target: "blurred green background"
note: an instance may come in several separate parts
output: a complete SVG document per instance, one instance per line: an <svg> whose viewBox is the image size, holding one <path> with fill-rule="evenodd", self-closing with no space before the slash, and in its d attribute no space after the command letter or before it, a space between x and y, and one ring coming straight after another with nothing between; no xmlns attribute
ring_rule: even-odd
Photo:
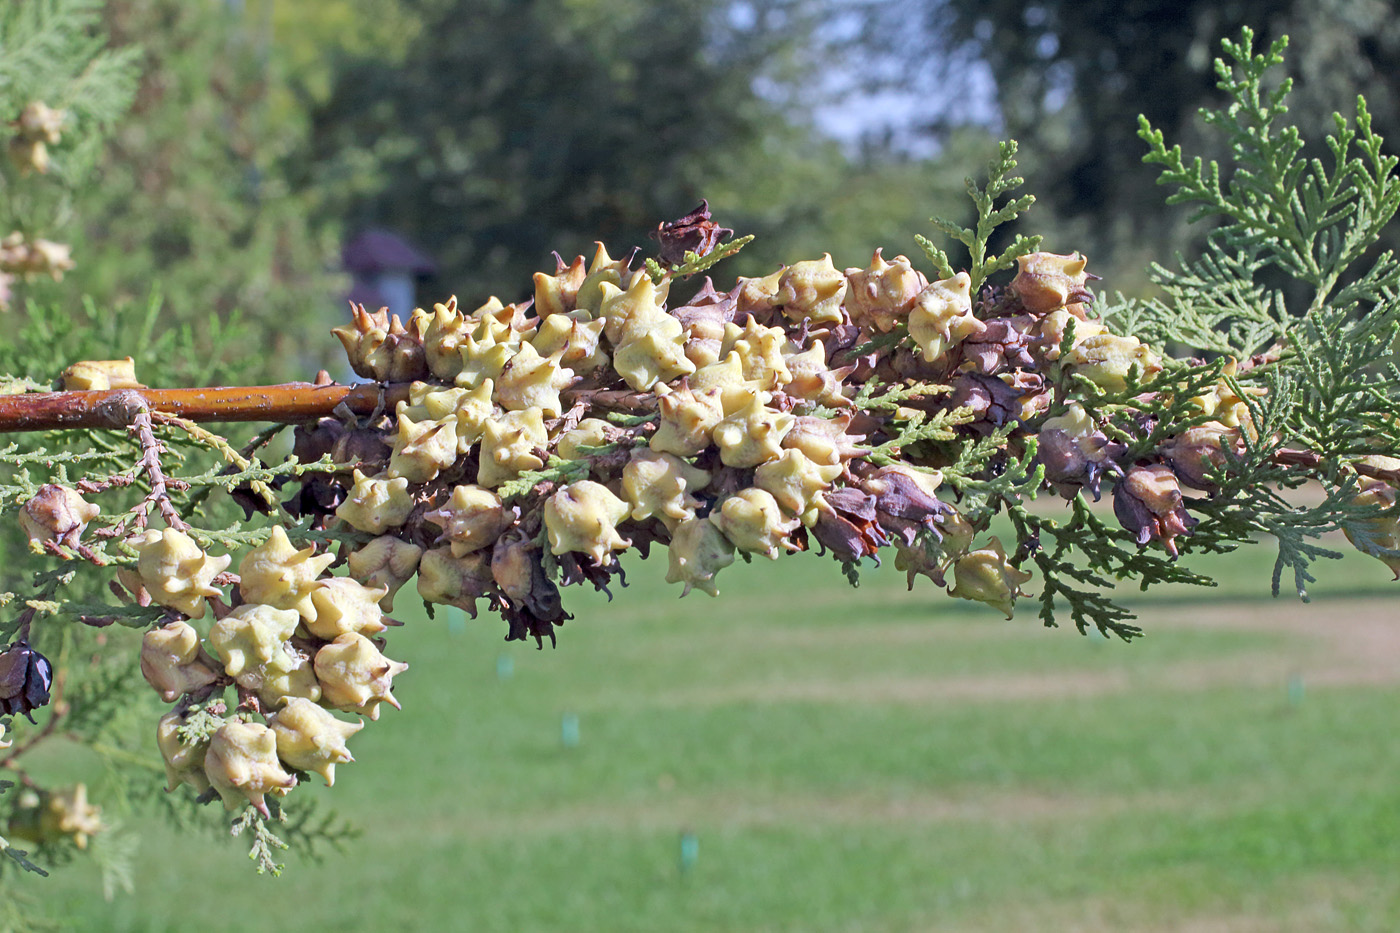
<svg viewBox="0 0 1400 933"><path fill-rule="evenodd" d="M637 566L615 602L578 592L557 652L503 645L495 621L405 616L389 653L412 664L398 691L405 705L357 737L334 790L299 791L353 818L364 834L319 865L294 851L283 879L252 879L243 843L211 832L170 830L145 809L121 813L122 787L93 789L128 838L139 835L134 894L103 901L94 866L84 860L10 887L79 930L620 930L1393 930L1400 911L1400 789L1392 725L1400 678L1396 604L1383 567L1353 554L1326 572L1310 606L1268 599L1269 553L1219 558L1222 589L1138 598L1147 639L1130 646L1043 628L1024 610L1014 623L926 587L911 595L888 567L850 591L834 568L803 555L726 570L721 600L675 600L656 566ZM418 301L527 298L533 272L605 242L615 256L706 197L721 223L759 237L716 283L831 251L838 267L866 263L875 247L912 254L931 214L967 220L962 178L979 172L999 137L1019 138L1029 189L1041 199L1019 229L1045 235L1048 250L1087 252L1106 289L1143 293L1146 263L1193 247L1183 211L1164 209L1135 133L1138 112L1190 147L1213 151L1195 110L1216 100L1211 65L1220 38L1251 24L1264 41L1291 32L1296 119L1314 139L1364 91L1383 134L1399 129L1400 34L1391 2L1137 2L594 0L113 0L96 5L114 46L140 46L140 85L89 180L74 185L49 237L72 243L77 266L62 283L17 283L13 315L86 295L100 324L74 324L121 354L125 323L158 300L161 328L202 334L236 316L254 360L203 354L211 379L304 378L339 355L326 330L344 316L343 243L365 229L392 229L434 261L418 282ZM32 767L91 780L96 763L60 746ZM167 385L192 369L186 363L144 380Z"/></svg>

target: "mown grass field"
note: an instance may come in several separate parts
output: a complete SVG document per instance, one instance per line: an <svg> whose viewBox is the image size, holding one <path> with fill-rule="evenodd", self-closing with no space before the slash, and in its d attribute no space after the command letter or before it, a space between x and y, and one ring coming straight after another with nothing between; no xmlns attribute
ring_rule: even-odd
<svg viewBox="0 0 1400 933"><path fill-rule="evenodd" d="M733 567L721 576L722 598L686 598L661 582L665 559L632 569L632 585L611 604L588 593L570 593L577 619L562 629L557 651L502 644L499 622L411 619L391 636L391 655L412 662L397 691L404 704L352 740L357 763L340 768L336 787L298 790L353 815L365 832L348 853L314 863L292 852L282 879L254 877L242 842L143 825L136 894L103 903L91 870L80 863L34 886L80 930L864 931L1135 930L1247 931L1392 930L1400 927L1400 594L1381 565L1356 556L1326 568L1311 605L1267 598L1270 554L1259 548L1221 561L1222 589L1166 592L1139 603L1148 638L1129 645L1041 627L1028 603L1015 621L925 586L910 595L894 569L867 573L862 588L850 590L833 564L805 557ZM563 715L578 716L579 746L560 742ZM690 832L698 847L692 868L681 870L681 837ZM497 676L503 653L514 663L511 677Z"/></svg>

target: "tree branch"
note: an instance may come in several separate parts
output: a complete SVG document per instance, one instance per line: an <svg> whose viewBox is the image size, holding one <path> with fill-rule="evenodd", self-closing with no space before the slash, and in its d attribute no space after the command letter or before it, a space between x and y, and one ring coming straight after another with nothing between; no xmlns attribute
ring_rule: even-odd
<svg viewBox="0 0 1400 933"><path fill-rule="evenodd" d="M357 415L371 415L376 409L391 410L397 402L408 398L408 384L321 385L290 383L271 386L71 391L0 396L0 433L62 429L125 428L131 424L128 412L133 403L143 403L150 411L179 416L194 422L237 422L260 421L292 423L330 416L342 402Z"/></svg>

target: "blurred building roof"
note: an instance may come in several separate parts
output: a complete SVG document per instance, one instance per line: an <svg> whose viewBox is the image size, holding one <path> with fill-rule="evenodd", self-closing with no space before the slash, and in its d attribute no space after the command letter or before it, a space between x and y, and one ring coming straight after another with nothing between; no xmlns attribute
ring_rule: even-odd
<svg viewBox="0 0 1400 933"><path fill-rule="evenodd" d="M343 264L346 270L359 275L395 270L407 271L415 275L430 275L436 272L436 263L397 234L382 230L368 230L359 234L344 246L342 253Z"/></svg>

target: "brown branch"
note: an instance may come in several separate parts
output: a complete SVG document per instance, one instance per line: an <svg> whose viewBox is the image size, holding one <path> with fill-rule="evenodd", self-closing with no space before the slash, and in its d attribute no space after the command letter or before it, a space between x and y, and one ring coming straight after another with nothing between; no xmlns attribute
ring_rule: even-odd
<svg viewBox="0 0 1400 933"><path fill-rule="evenodd" d="M1312 451L1282 448L1275 452L1272 459L1279 465L1297 467L1319 474L1326 463L1321 455ZM1400 470L1385 467L1363 462L1356 462L1348 464L1360 475L1380 480L1394 486L1400 486Z"/></svg>
<svg viewBox="0 0 1400 933"><path fill-rule="evenodd" d="M574 405L581 403L597 408L636 413L654 412L657 408L656 397L649 393L626 390L574 387L563 391L560 396Z"/></svg>
<svg viewBox="0 0 1400 933"><path fill-rule="evenodd" d="M377 410L392 410L397 402L408 398L408 384L343 386L293 383L272 386L72 391L0 396L0 433L40 430L122 428L130 426L132 413L144 406L150 411L179 416L194 422L256 422L297 423L331 415L342 402L355 415L366 416Z"/></svg>
<svg viewBox="0 0 1400 933"><path fill-rule="evenodd" d="M168 491L169 486L179 489L189 488L187 483L169 480L165 475L160 462L159 454L166 449L154 435L151 412L142 410L134 416L130 431L137 435L144 453L136 465L146 473L152 491L144 498L147 509L153 504L158 507L169 528L179 531L187 530L189 526L180 516L170 499ZM138 528L145 526L142 517L138 513Z"/></svg>

